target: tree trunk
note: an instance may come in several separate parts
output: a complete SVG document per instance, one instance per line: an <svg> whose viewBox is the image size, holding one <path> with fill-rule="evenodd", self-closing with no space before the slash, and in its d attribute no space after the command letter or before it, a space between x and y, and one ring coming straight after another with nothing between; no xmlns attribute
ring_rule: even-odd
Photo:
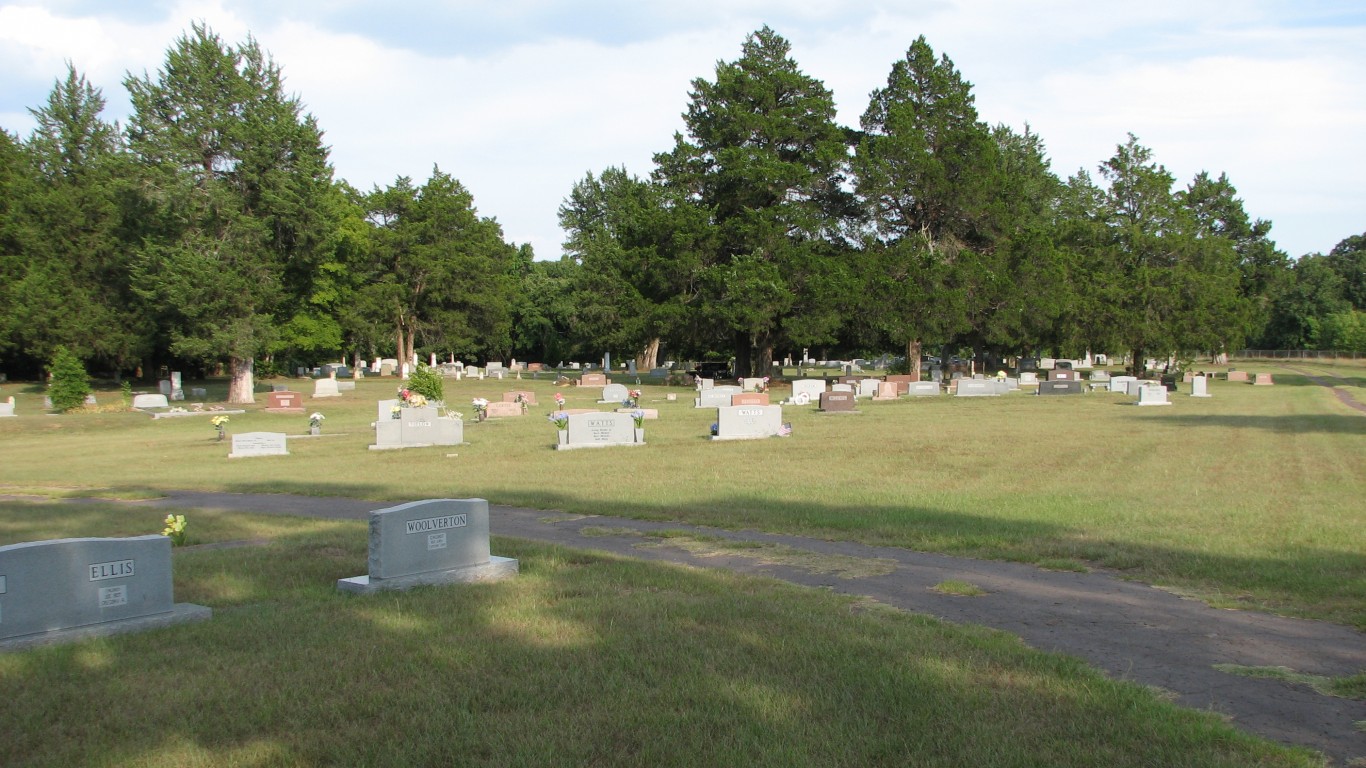
<svg viewBox="0 0 1366 768"><path fill-rule="evenodd" d="M648 371L658 367L658 354L660 346L660 341L657 337L650 340L636 356L636 366L638 371Z"/></svg>
<svg viewBox="0 0 1366 768"><path fill-rule="evenodd" d="M908 341L906 354L908 365L908 374L912 377L910 381L919 382L921 369L920 360L922 353L922 343L920 339L916 338Z"/></svg>
<svg viewBox="0 0 1366 768"><path fill-rule="evenodd" d="M1144 350L1140 348L1131 350L1131 355L1130 374L1141 379L1146 373L1144 362Z"/></svg>
<svg viewBox="0 0 1366 768"><path fill-rule="evenodd" d="M754 377L762 377L770 375L772 370L773 356L773 346L770 340L766 337L759 347L758 368L754 373Z"/></svg>
<svg viewBox="0 0 1366 768"><path fill-rule="evenodd" d="M736 332L734 336L735 368L733 372L736 378L752 377L751 359L752 341L749 335L743 332Z"/></svg>
<svg viewBox="0 0 1366 768"><path fill-rule="evenodd" d="M403 369L405 346L405 330L401 318L396 324L396 348L395 357L398 361L397 369L394 373L400 376Z"/></svg>
<svg viewBox="0 0 1366 768"><path fill-rule="evenodd" d="M229 368L230 382L227 402L231 404L254 404L254 360L249 357L245 359L234 357L229 359Z"/></svg>

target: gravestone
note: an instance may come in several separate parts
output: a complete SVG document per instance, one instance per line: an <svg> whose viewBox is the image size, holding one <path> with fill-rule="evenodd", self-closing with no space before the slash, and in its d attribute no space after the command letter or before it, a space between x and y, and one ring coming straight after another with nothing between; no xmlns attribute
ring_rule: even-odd
<svg viewBox="0 0 1366 768"><path fill-rule="evenodd" d="M603 388L599 403L620 403L627 399L629 392L628 388L623 384L607 384Z"/></svg>
<svg viewBox="0 0 1366 768"><path fill-rule="evenodd" d="M266 410L270 412L287 413L304 413L302 393L287 391L273 391L268 394L268 398Z"/></svg>
<svg viewBox="0 0 1366 768"><path fill-rule="evenodd" d="M1138 381L1136 377L1130 376L1113 376L1109 382L1109 391L1112 393L1127 393L1129 384Z"/></svg>
<svg viewBox="0 0 1366 768"><path fill-rule="evenodd" d="M166 395L162 394L140 394L133 397L132 408L137 409L168 408L169 406Z"/></svg>
<svg viewBox="0 0 1366 768"><path fill-rule="evenodd" d="M819 410L823 412L855 412L856 400L853 391L839 391L831 389L832 391L822 393L819 400Z"/></svg>
<svg viewBox="0 0 1366 768"><path fill-rule="evenodd" d="M568 429L558 430L560 441L556 446L557 450L643 445L643 430L636 430L632 416L628 413L606 412L593 411L585 413L570 413L568 417Z"/></svg>
<svg viewBox="0 0 1366 768"><path fill-rule="evenodd" d="M827 384L824 380L818 379L799 379L792 382L792 397L794 401L803 393L807 395L807 402L814 402L818 400L820 395L827 391Z"/></svg>
<svg viewBox="0 0 1366 768"><path fill-rule="evenodd" d="M580 376L579 382L579 386L584 387L605 387L610 383L604 373L585 373Z"/></svg>
<svg viewBox="0 0 1366 768"><path fill-rule="evenodd" d="M777 405L767 406L726 406L717 409L717 433L712 436L711 440L731 440L758 439L778 436L782 430L782 407Z"/></svg>
<svg viewBox="0 0 1366 768"><path fill-rule="evenodd" d="M855 389L854 385L848 383L838 382L837 383L831 384L829 390L831 392L841 392L855 394Z"/></svg>
<svg viewBox="0 0 1366 768"><path fill-rule="evenodd" d="M764 386L764 379L760 378L744 378L740 380L740 384L742 391L749 392L757 392L760 387Z"/></svg>
<svg viewBox="0 0 1366 768"><path fill-rule="evenodd" d="M1139 388L1138 399L1135 405L1144 406L1157 406L1170 405L1168 398L1168 391L1165 386L1160 385L1144 385Z"/></svg>
<svg viewBox="0 0 1366 768"><path fill-rule="evenodd" d="M1249 382L1248 372L1244 371L1231 370L1227 372L1226 379L1230 382Z"/></svg>
<svg viewBox="0 0 1366 768"><path fill-rule="evenodd" d="M199 388L191 388L191 396L197 398L204 398L207 394L207 390L204 388Z"/></svg>
<svg viewBox="0 0 1366 768"><path fill-rule="evenodd" d="M934 381L908 382L907 395L913 397L939 396L942 392L941 388L939 383Z"/></svg>
<svg viewBox="0 0 1366 768"><path fill-rule="evenodd" d="M340 391L336 379L327 378L315 380L315 391L313 395L315 399L321 398L340 397Z"/></svg>
<svg viewBox="0 0 1366 768"><path fill-rule="evenodd" d="M1037 395L1078 395L1083 393L1081 382L1076 380L1058 380L1052 381L1040 382Z"/></svg>
<svg viewBox="0 0 1366 768"><path fill-rule="evenodd" d="M288 455L285 433L265 432L248 432L232 434L232 449L228 456L230 458L238 458Z"/></svg>
<svg viewBox="0 0 1366 768"><path fill-rule="evenodd" d="M873 400L880 401L894 400L898 398L899 394L898 382L885 381L879 383L877 392L873 396Z"/></svg>
<svg viewBox="0 0 1366 768"><path fill-rule="evenodd" d="M1136 397L1140 394L1139 390L1144 386L1158 386L1162 383L1158 381L1148 380L1137 380L1137 379L1127 383L1126 390L1126 394Z"/></svg>
<svg viewBox="0 0 1366 768"><path fill-rule="evenodd" d="M696 383L696 387L699 391L703 390L712 389L715 385L715 379L699 378Z"/></svg>
<svg viewBox="0 0 1366 768"><path fill-rule="evenodd" d="M699 392L699 397L695 399L695 408L706 408L729 407L733 396L742 393L739 386L719 386Z"/></svg>
<svg viewBox="0 0 1366 768"><path fill-rule="evenodd" d="M463 422L459 419L439 417L437 408L432 406L399 408L398 418L393 418L391 409L386 412L385 404L397 405L396 401L379 401L380 418L375 422L376 444L369 446L370 451L421 447L458 445L463 442Z"/></svg>
<svg viewBox="0 0 1366 768"><path fill-rule="evenodd" d="M1038 362L1038 368L1041 370L1050 371L1056 368L1057 359L1049 358L1041 358Z"/></svg>
<svg viewBox="0 0 1366 768"><path fill-rule="evenodd" d="M339 393L346 392L352 392L356 391L357 382L353 379L347 380L336 380L336 383Z"/></svg>
<svg viewBox="0 0 1366 768"><path fill-rule="evenodd" d="M176 623L209 619L212 610L198 605L173 603L171 540L164 536L147 535L127 538L75 538L22 543L0 546L0 649L9 650L37 645L149 629Z"/></svg>
<svg viewBox="0 0 1366 768"><path fill-rule="evenodd" d="M1254 386L1269 386L1273 385L1272 374L1268 373L1257 373L1253 382Z"/></svg>
<svg viewBox="0 0 1366 768"><path fill-rule="evenodd" d="M1057 367L1049 372L1048 381L1080 381L1080 374L1076 371L1070 368Z"/></svg>
<svg viewBox="0 0 1366 768"><path fill-rule="evenodd" d="M343 592L367 594L383 590L403 590L422 585L437 585L497 580L519 573L518 560L490 555L488 502L483 499L434 499L409 503L370 512L369 523L368 575L338 579L337 588Z"/></svg>
<svg viewBox="0 0 1366 768"><path fill-rule="evenodd" d="M890 374L885 377L886 382L896 383L898 394L908 394L909 384L913 383L913 377L908 374Z"/></svg>
<svg viewBox="0 0 1366 768"><path fill-rule="evenodd" d="M183 381L181 372L170 372L170 380L171 390L168 397L172 401L183 401L185 398L183 387Z"/></svg>
<svg viewBox="0 0 1366 768"><path fill-rule="evenodd" d="M1037 372L1039 369L1039 360L1035 358L1020 358L1018 362L1017 370L1022 373L1025 372Z"/></svg>
<svg viewBox="0 0 1366 768"><path fill-rule="evenodd" d="M1104 383L1111 381L1111 375L1106 371L1098 370L1092 372L1089 377L1090 382Z"/></svg>
<svg viewBox="0 0 1366 768"><path fill-rule="evenodd" d="M856 393L858 397L877 397L880 386L885 383L876 379L861 379L856 385Z"/></svg>
<svg viewBox="0 0 1366 768"><path fill-rule="evenodd" d="M1191 381L1192 387L1191 396L1204 398L1211 397L1207 390L1207 385L1208 379L1204 376L1194 376Z"/></svg>
<svg viewBox="0 0 1366 768"><path fill-rule="evenodd" d="M632 415L639 414L645 420L656 420L660 417L658 409L640 408L617 408L614 412Z"/></svg>
<svg viewBox="0 0 1366 768"><path fill-rule="evenodd" d="M996 396L1002 394L994 380L960 379L955 382L955 395L959 397Z"/></svg>
<svg viewBox="0 0 1366 768"><path fill-rule="evenodd" d="M733 406L750 405L770 405L770 398L768 393L752 392L743 392L738 394L733 395L729 404Z"/></svg>
<svg viewBox="0 0 1366 768"><path fill-rule="evenodd" d="M379 371L379 375L385 377L394 375L396 366L386 361L380 364Z"/></svg>
<svg viewBox="0 0 1366 768"><path fill-rule="evenodd" d="M499 401L492 401L487 404L485 414L487 418L516 417L525 415L520 403L515 402Z"/></svg>
<svg viewBox="0 0 1366 768"><path fill-rule="evenodd" d="M15 417L15 401L13 396L9 396L5 401L0 401L0 417Z"/></svg>
<svg viewBox="0 0 1366 768"><path fill-rule="evenodd" d="M522 402L526 403L529 407L538 405L536 398L535 393L531 391L512 391L503 393L502 398L503 402L516 402L519 395L523 397Z"/></svg>
<svg viewBox="0 0 1366 768"><path fill-rule="evenodd" d="M158 380L158 386L160 394L169 398L172 392L172 388L171 381L168 379Z"/></svg>

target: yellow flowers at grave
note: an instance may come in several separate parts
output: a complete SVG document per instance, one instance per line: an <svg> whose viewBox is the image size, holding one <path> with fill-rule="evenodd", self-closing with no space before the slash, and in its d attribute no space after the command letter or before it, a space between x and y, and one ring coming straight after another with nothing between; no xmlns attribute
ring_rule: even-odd
<svg viewBox="0 0 1366 768"><path fill-rule="evenodd" d="M173 546L183 546L186 541L186 518L182 515L168 514L165 519L165 527L160 534L170 538Z"/></svg>

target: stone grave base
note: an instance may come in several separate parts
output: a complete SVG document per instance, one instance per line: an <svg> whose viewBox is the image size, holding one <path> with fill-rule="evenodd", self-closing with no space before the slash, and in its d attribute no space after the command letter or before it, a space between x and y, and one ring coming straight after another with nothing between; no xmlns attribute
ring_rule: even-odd
<svg viewBox="0 0 1366 768"><path fill-rule="evenodd" d="M212 411L208 410L198 411L187 411L183 412L148 412L154 420L158 419L167 418L198 416L235 415L247 413L245 410L222 410Z"/></svg>
<svg viewBox="0 0 1366 768"><path fill-rule="evenodd" d="M515 559L491 555L489 563L448 570L428 572L393 578L373 580L368 575L339 579L336 584L340 591L357 594L370 594L381 591L410 589L419 586L494 581L515 575L519 572L519 562Z"/></svg>
<svg viewBox="0 0 1366 768"><path fill-rule="evenodd" d="M265 408L264 411L269 413L286 414L301 414L305 413L306 409L302 407L298 407L296 408Z"/></svg>
<svg viewBox="0 0 1366 768"><path fill-rule="evenodd" d="M562 443L556 443L555 450L567 450L586 449L636 447L647 445L642 439L632 443L580 443L576 444Z"/></svg>
<svg viewBox="0 0 1366 768"><path fill-rule="evenodd" d="M91 638L138 632L176 624L201 621L211 618L213 609L201 605L186 603L176 603L170 612L82 626L65 628L4 639L0 641L0 652L16 650L43 645L51 645L75 642Z"/></svg>
<svg viewBox="0 0 1366 768"><path fill-rule="evenodd" d="M386 445L369 445L368 449L373 451L378 450L396 450L412 448L426 448L440 446L450 447L454 445L462 445L467 443L452 444L438 443L402 443L404 444Z"/></svg>

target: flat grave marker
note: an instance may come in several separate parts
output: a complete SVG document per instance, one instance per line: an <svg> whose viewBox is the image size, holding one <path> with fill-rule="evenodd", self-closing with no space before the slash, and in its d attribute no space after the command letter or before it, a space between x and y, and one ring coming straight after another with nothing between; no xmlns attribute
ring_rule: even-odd
<svg viewBox="0 0 1366 768"><path fill-rule="evenodd" d="M286 434L275 432L247 432L232 434L232 448L228 458L242 458L268 456L279 456L288 455Z"/></svg>

